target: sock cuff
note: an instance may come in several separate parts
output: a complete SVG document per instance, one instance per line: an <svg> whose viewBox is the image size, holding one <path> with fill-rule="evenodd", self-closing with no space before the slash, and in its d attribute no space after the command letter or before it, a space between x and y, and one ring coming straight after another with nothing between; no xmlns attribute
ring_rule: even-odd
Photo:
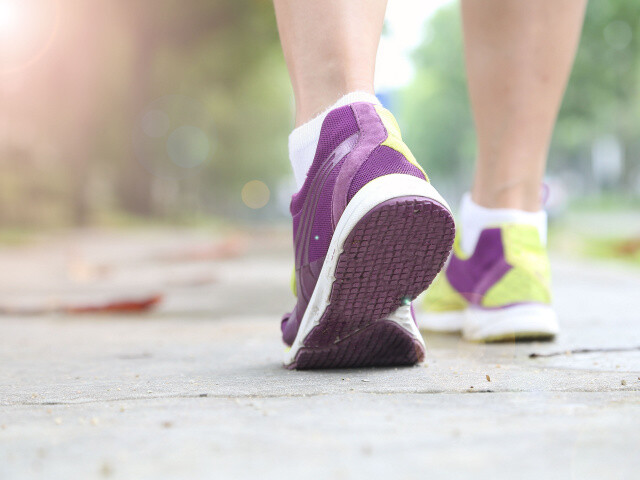
<svg viewBox="0 0 640 480"><path fill-rule="evenodd" d="M321 113L302 125L294 129L289 136L288 141L289 155L298 189L304 182L308 171L313 160L319 139L321 127L327 115L331 110L356 102L366 102L380 105L380 102L376 96L370 93L359 91L347 93Z"/></svg>
<svg viewBox="0 0 640 480"><path fill-rule="evenodd" d="M547 213L543 210L536 212L531 212L517 209L495 208L486 208L475 203L472 199L470 193L466 193L462 199L460 211L460 221L462 228L462 234L460 240L460 245L464 253L468 255L472 254L475 249L477 241L482 230L487 228L494 227L507 223L527 225L534 226L538 231L542 243L546 245L547 239Z"/></svg>

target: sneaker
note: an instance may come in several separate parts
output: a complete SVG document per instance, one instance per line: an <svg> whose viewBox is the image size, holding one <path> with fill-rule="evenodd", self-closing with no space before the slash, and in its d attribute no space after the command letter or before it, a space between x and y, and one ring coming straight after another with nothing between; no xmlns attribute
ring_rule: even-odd
<svg viewBox="0 0 640 480"><path fill-rule="evenodd" d="M427 287L442 267L450 251L455 235L453 218L447 204L430 183L426 175L402 140L397 123L390 112L378 105L358 102L331 111L323 122L316 154L302 188L293 196L290 207L293 218L295 262L294 295L298 298L295 308L282 319L283 341L290 346L285 357L285 366L299 369L401 365L415 364L424 358L424 344L412 313L411 301Z"/></svg>
<svg viewBox="0 0 640 480"><path fill-rule="evenodd" d="M549 260L536 228L530 225L506 224L498 228L489 228L481 231L474 253L467 258L461 251L458 237L448 264L425 295L418 318L421 329L443 332L462 332L464 338L471 341L487 342L513 340L543 340L553 338L559 330L556 314L551 306L550 275Z"/></svg>

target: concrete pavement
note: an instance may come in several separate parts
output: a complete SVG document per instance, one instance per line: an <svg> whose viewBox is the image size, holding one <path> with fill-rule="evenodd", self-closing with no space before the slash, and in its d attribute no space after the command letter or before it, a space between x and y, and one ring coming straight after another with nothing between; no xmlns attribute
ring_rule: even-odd
<svg viewBox="0 0 640 480"><path fill-rule="evenodd" d="M0 306L16 312L0 315L0 479L88 479L279 478L299 475L308 478L639 478L640 461L640 271L614 265L554 258L555 295L563 332L553 343L474 345L448 335L427 335L428 355L424 365L396 369L293 372L282 369L279 317L293 302L288 286L291 264L288 231L275 229L234 235L213 245L207 232L161 231L121 234L83 232L20 248L0 249ZM166 297L152 313L123 315L46 313L25 314L49 305L88 304L158 292ZM569 354L570 349L590 348L593 352ZM531 353L559 355L530 358ZM627 349L619 352L600 351L609 348Z"/></svg>

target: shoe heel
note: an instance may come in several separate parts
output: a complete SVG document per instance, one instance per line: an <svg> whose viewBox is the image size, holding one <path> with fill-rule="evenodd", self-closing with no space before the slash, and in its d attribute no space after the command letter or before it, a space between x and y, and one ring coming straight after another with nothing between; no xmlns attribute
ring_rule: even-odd
<svg viewBox="0 0 640 480"><path fill-rule="evenodd" d="M422 359L424 353L408 331L383 319L402 306L407 305L429 286L446 261L453 243L455 226L449 209L433 199L419 196L404 196L391 199L378 204L362 217L347 236L337 262L329 303L320 321L305 338L295 363L295 368L324 368L413 364Z"/></svg>

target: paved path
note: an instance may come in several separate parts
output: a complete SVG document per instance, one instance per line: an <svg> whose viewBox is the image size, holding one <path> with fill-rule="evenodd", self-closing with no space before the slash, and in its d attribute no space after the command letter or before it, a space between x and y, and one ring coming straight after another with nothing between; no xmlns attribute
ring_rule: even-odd
<svg viewBox="0 0 640 480"><path fill-rule="evenodd" d="M471 345L449 335L427 337L429 351L425 365L399 369L290 372L280 367L282 351L278 329L280 313L293 302L287 286L291 267L287 232L275 230L234 237L211 248L207 234L181 231L120 235L88 232L29 247L0 250L0 306L23 312L0 315L0 479L69 479L327 478L458 478L631 479L640 476L640 351L562 354L575 348L632 348L640 346L640 270L555 259L555 293L564 332L555 343ZM87 304L156 292L166 295L156 312L144 315L28 315L22 311L78 302ZM530 353L560 353L558 356L530 358Z"/></svg>

